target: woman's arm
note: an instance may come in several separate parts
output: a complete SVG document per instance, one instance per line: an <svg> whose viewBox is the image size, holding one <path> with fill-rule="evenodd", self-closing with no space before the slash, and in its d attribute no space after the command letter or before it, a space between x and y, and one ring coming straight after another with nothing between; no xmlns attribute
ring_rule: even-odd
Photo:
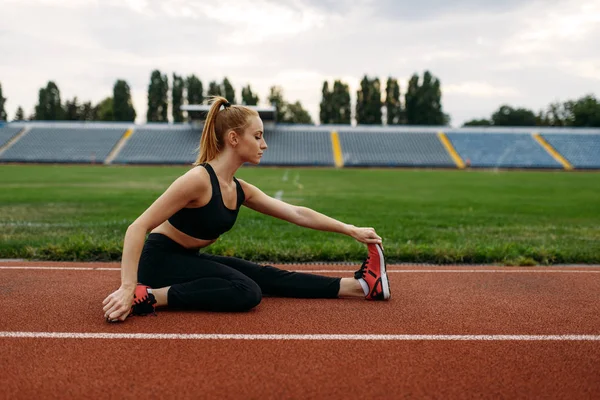
<svg viewBox="0 0 600 400"><path fill-rule="evenodd" d="M177 211L184 207L201 193L209 189L210 179L207 172L202 168L195 168L173 182L169 188L139 217L128 227L124 240L121 267L121 286L103 301L105 316L108 320L124 320L129 313L137 281L138 266L146 235L150 231L162 223Z"/></svg>
<svg viewBox="0 0 600 400"><path fill-rule="evenodd" d="M332 218L306 207L292 205L267 195L255 186L238 179L242 185L244 190L246 199L244 204L248 207L254 210L295 224L300 226L318 230L345 234L354 238L364 243L377 243L381 244L381 237L378 236L373 228L360 228L353 225L347 224Z"/></svg>

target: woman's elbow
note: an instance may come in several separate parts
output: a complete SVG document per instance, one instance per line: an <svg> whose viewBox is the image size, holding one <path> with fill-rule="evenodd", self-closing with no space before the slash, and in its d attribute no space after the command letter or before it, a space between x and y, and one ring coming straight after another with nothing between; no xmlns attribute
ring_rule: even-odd
<svg viewBox="0 0 600 400"><path fill-rule="evenodd" d="M135 221L129 225L127 229L127 233L142 232L145 234L152 230L154 228L149 227L144 224L137 221Z"/></svg>

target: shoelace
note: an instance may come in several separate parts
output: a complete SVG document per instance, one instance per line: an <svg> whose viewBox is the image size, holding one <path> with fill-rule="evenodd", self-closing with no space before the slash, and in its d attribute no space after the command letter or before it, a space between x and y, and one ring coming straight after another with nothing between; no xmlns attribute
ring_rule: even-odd
<svg viewBox="0 0 600 400"><path fill-rule="evenodd" d="M364 277L366 273L367 264L370 258L371 257L367 256L366 260L363 262L359 270L356 271L354 275L355 279L359 279Z"/></svg>
<svg viewBox="0 0 600 400"><path fill-rule="evenodd" d="M134 303L137 304L135 305L140 304L148 299L148 294L146 293L147 294L143 297L139 297L141 298L135 297L134 299Z"/></svg>

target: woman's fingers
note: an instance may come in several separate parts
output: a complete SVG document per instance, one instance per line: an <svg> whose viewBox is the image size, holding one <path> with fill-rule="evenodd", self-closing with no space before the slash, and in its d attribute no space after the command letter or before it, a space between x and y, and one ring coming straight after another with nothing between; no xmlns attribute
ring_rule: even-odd
<svg viewBox="0 0 600 400"><path fill-rule="evenodd" d="M105 313L113 307L116 302L116 299L111 298L109 302L103 307L103 310Z"/></svg>
<svg viewBox="0 0 600 400"><path fill-rule="evenodd" d="M128 309L126 306L120 306L110 313L108 314L108 318L112 320L117 319L121 319L121 317L127 313Z"/></svg>
<svg viewBox="0 0 600 400"><path fill-rule="evenodd" d="M115 302L112 306L112 307L108 309L105 313L106 316L110 318L116 318L122 311L126 306L121 304L117 302Z"/></svg>

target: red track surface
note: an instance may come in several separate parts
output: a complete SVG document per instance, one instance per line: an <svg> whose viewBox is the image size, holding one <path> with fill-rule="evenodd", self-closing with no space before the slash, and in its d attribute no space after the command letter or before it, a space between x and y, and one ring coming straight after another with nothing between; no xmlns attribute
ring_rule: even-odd
<svg viewBox="0 0 600 400"><path fill-rule="evenodd" d="M372 335L362 340L284 340L164 339L28 338L0 337L0 398L140 398L144 396L178 398L489 398L600 398L600 340L486 340L368 340ZM559 268L443 267L388 266L390 273L392 300L384 303L352 299L318 300L267 298L249 313L223 313L159 311L158 317L133 317L118 325L104 322L101 301L119 285L119 271L93 269L99 267L118 268L118 264L25 263L1 262L0 267L0 332L56 332L224 334L271 334L516 335L600 335L600 267ZM351 266L293 266L285 268L309 270L341 270L322 274L350 276ZM84 267L80 270L3 269L20 266ZM476 270L508 272L466 272Z"/></svg>

